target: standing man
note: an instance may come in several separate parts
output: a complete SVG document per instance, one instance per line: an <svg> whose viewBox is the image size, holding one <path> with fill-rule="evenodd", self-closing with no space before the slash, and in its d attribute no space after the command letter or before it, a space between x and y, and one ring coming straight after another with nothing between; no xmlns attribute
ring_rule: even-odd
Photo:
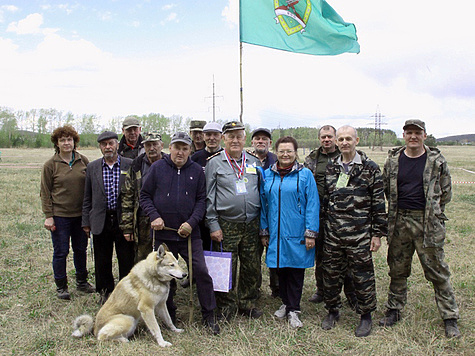
<svg viewBox="0 0 475 356"><path fill-rule="evenodd" d="M96 289L101 295L101 303L105 302L114 288L114 277L112 271L112 262L113 248L115 244L120 280L128 274L134 263L134 239L126 240L119 226L119 220L121 208L120 203L120 192L132 160L118 155L118 135L112 132L106 131L99 135L98 140L103 157L88 164L86 176L84 198L82 210L82 228L88 234L92 232L93 236Z"/></svg>
<svg viewBox="0 0 475 356"><path fill-rule="evenodd" d="M376 296L374 267L371 254L379 249L381 243L380 238L387 235L387 223L382 176L378 165L372 161L361 151L355 150L359 140L356 130L350 126L342 126L336 133L338 146L341 153L331 164L327 166L324 199L325 199L326 235L323 243L324 247L323 263L324 269L324 297L325 307L330 311L322 323L322 329L328 330L334 327L339 318L339 309L341 305L340 295L344 276L348 268L353 276L357 301L356 312L361 315L360 323L354 332L357 337L364 337L370 334L372 327L371 313L376 309Z"/></svg>
<svg viewBox="0 0 475 356"><path fill-rule="evenodd" d="M388 201L389 230L387 260L389 267L390 282L386 315L380 322L380 326L393 326L400 318L400 313L407 301L407 280L411 272L412 257L416 251L422 266L426 279L433 284L436 303L445 325L445 333L448 338L457 337L461 335L457 325L459 314L458 308L450 281L449 267L444 261L445 223L447 219L444 213L445 205L451 201L451 178L446 161L438 149L426 146L424 142L427 137L425 124L422 120L412 119L405 122L403 135L406 145L391 150L385 163L383 176L385 193Z"/></svg>
<svg viewBox="0 0 475 356"><path fill-rule="evenodd" d="M251 137L251 143L254 149L252 153L258 157L261 162L264 171L274 164L277 160L277 156L273 153L269 151L270 147L272 144L272 138L270 130L266 128L257 128L252 132ZM277 274L277 269L273 268L269 268L269 286L271 290L271 296L275 298L279 297L279 278ZM264 250L264 246L261 245L261 255ZM259 288L261 287L262 281L261 279L259 283Z"/></svg>
<svg viewBox="0 0 475 356"><path fill-rule="evenodd" d="M122 189L122 212L120 226L125 238L130 241L133 240L136 246L135 257L135 263L145 259L152 250L152 240L150 237L150 219L140 207L139 201L143 180L147 175L152 164L156 161L163 158L163 152L162 154L163 144L160 133L150 132L145 134L142 142L144 146L145 152L137 157L133 162L128 172Z"/></svg>
<svg viewBox="0 0 475 356"><path fill-rule="evenodd" d="M205 148L205 144L203 136L203 129L206 123L206 121L200 120L191 120L190 125L190 134L192 141L192 154L196 152Z"/></svg>
<svg viewBox="0 0 475 356"><path fill-rule="evenodd" d="M240 314L255 318L259 318L263 313L255 305L258 295L258 284L261 272L260 254L259 223L260 206L258 168L260 162L257 158L244 151L246 136L244 125L236 121L225 123L223 130L225 149L212 157L205 168L207 192L207 209L206 220L211 232L211 239L216 242L222 243L223 251L232 252L232 289L227 293L216 292L218 306L221 312L221 316L229 320L238 310ZM237 272L238 258L240 263L239 282L237 282ZM215 249L219 251L219 244L215 244Z"/></svg>
<svg viewBox="0 0 475 356"><path fill-rule="evenodd" d="M122 130L123 135L120 141L118 151L119 155L129 158L134 159L144 152L142 144L141 128L140 123L136 116L131 115L124 118Z"/></svg>
<svg viewBox="0 0 475 356"><path fill-rule="evenodd" d="M320 142L320 147L311 151L309 155L305 158L304 166L310 169L313 173L317 185L320 201L323 202L326 167L341 153L336 145L336 129L330 125L325 125L320 128L318 137ZM324 298L323 267L323 251L324 229L321 228L316 242L315 271L316 286L317 290L309 299L309 301L317 304L323 302ZM353 280L351 273L347 272L344 278L344 291L350 307L354 310L356 306L356 298ZM325 218L323 211L323 204L321 204L320 219L320 226L323 227Z"/></svg>
<svg viewBox="0 0 475 356"><path fill-rule="evenodd" d="M145 213L150 217L152 230L156 231L155 247L165 242L177 259L179 254L187 263L189 259L188 243L191 243L192 253L192 267L203 318L203 324L211 330L215 335L219 334L220 330L215 318L214 309L217 307L213 287L213 282L210 276L205 262L198 224L203 218L206 208L206 189L204 173L201 166L190 160L192 140L185 132L178 132L173 135L169 148L170 155L152 165L149 174L144 181L140 197L140 204ZM173 321L175 317L175 306L173 300L175 289L170 289L167 305Z"/></svg>
<svg viewBox="0 0 475 356"><path fill-rule="evenodd" d="M202 132L204 137L205 148L201 150L195 152L191 157L192 160L197 163L204 167L206 166L208 158L218 152L222 150L221 144L222 134L222 130L221 125L215 122L210 122L205 125Z"/></svg>

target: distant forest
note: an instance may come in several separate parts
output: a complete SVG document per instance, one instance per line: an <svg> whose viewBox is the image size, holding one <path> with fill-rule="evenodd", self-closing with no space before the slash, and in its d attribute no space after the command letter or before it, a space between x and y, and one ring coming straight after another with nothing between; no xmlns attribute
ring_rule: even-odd
<svg viewBox="0 0 475 356"><path fill-rule="evenodd" d="M34 109L27 111L15 110L5 107L0 107L0 147L53 147L49 137L55 128L66 124L73 125L80 135L80 147L95 147L97 135L104 130L110 130L121 134L121 128L124 117L115 117L105 124L100 124L99 118L95 115L75 115L70 112L65 112L54 109ZM147 115L137 116L142 126L142 132L153 131L161 133L164 143L168 144L173 133L177 131L188 131L191 118L184 118L178 115L167 117L158 113L151 113ZM318 128L308 127L294 127L296 128L275 129L271 130L274 143L279 137L292 136L297 140L300 148L313 148L318 146ZM386 146L395 146L404 144L397 137L394 131L385 129L381 130L381 134L378 136L374 128L357 128L360 139L359 147ZM247 141L245 146L250 146L252 127L246 122ZM430 146L436 146L438 141L430 134L426 142ZM225 122L218 120L221 125Z"/></svg>

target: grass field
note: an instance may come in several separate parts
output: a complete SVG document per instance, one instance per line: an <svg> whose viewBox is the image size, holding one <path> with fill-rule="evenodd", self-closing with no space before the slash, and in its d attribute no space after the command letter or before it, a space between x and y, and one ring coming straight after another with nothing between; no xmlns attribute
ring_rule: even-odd
<svg viewBox="0 0 475 356"><path fill-rule="evenodd" d="M450 219L447 224L446 259L452 271L452 282L459 305L461 318L459 322L462 338L455 340L445 339L443 326L434 301L432 286L425 280L417 258L414 258L412 275L409 281L408 304L403 313L403 318L392 330L375 326L371 335L366 338L356 338L353 333L359 319L345 304L337 328L324 332L319 325L326 314L323 304L315 305L306 301L314 291L313 269L307 271L302 303L301 318L305 327L296 331L289 329L286 323L275 320L272 316L281 303L270 296L266 271L263 275L264 281L259 306L266 312L259 321L238 317L230 324L223 325L221 336L214 337L205 332L200 326L200 314L195 296L194 323L188 325L188 289L178 288L178 326L186 329L183 334L175 334L162 327L165 340L174 343L171 349L161 349L145 328L140 328L129 344L99 343L92 335L79 340L71 338L73 318L82 313L95 314L98 309L98 296L79 294L71 284L72 301L63 301L56 298L51 262L52 250L50 235L43 227L44 218L41 212L39 194L40 172L42 164L52 155L52 151L43 149L2 149L0 170L0 355L167 355L312 355L475 355L475 339L473 331L475 327L475 268L474 264L475 234L475 184L453 184L453 201L447 207L447 214ZM475 147L441 147L442 151L449 163L453 181L475 181L475 174L463 170L475 172ZM377 283L378 309L374 315L376 325L384 310L389 279L385 257L387 249L384 241L381 250L374 255ZM367 154L381 165L387 154L366 149ZM68 272L70 281L75 281L71 253L68 259ZM92 159L99 157L99 149L80 151ZM93 262L88 256L89 269L93 277Z"/></svg>

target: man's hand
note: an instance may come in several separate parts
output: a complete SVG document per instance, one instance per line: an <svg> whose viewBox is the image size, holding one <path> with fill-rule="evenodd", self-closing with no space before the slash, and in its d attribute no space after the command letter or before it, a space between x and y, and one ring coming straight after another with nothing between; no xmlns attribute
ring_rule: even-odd
<svg viewBox="0 0 475 356"><path fill-rule="evenodd" d="M55 231L56 229L54 219L53 217L50 217L45 219L44 226L47 230L51 231Z"/></svg>
<svg viewBox="0 0 475 356"><path fill-rule="evenodd" d="M261 242L264 247L268 247L269 245L269 236L260 236Z"/></svg>
<svg viewBox="0 0 475 356"><path fill-rule="evenodd" d="M87 234L89 235L90 231L91 231L90 226L83 226L83 231Z"/></svg>
<svg viewBox="0 0 475 356"><path fill-rule="evenodd" d="M164 222L162 218L158 218L151 222L151 228L154 230L162 230L164 226Z"/></svg>
<svg viewBox="0 0 475 356"><path fill-rule="evenodd" d="M135 240L134 239L133 234L123 234L125 239L127 239L125 240L130 242Z"/></svg>
<svg viewBox="0 0 475 356"><path fill-rule="evenodd" d="M217 242L221 242L223 239L223 234L221 229L214 232L211 232L210 235L212 240Z"/></svg>
<svg viewBox="0 0 475 356"><path fill-rule="evenodd" d="M181 237L186 238L191 234L192 230L192 228L190 224L186 222L185 222L179 227L178 231L178 235Z"/></svg>
<svg viewBox="0 0 475 356"><path fill-rule="evenodd" d="M370 251L373 252L377 252L379 249L381 245L381 241L380 237L374 236L371 240Z"/></svg>

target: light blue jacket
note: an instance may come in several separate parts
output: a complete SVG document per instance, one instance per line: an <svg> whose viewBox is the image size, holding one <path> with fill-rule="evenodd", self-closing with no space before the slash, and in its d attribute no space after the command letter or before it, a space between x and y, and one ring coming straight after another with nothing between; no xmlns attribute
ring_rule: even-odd
<svg viewBox="0 0 475 356"><path fill-rule="evenodd" d="M305 243L305 237L316 238L319 230L319 217L320 205L317 187L312 172L296 161L291 171L281 179L276 163L264 172L264 178L261 183L261 217L260 221L261 227L260 236L269 236L269 246L267 250L266 263L269 268L282 268L286 267L297 268L309 268L314 266L315 254L314 248L307 251Z"/></svg>

